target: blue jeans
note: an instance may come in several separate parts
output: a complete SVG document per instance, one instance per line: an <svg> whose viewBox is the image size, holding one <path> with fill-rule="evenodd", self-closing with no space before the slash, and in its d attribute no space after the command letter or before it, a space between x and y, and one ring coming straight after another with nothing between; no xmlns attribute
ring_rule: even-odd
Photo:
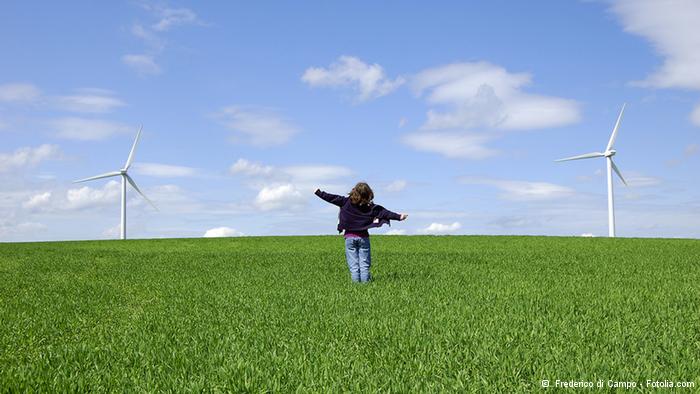
<svg viewBox="0 0 700 394"><path fill-rule="evenodd" d="M351 278L353 282L368 282L371 278L370 269L371 263L370 246L370 242L369 238L350 237L345 239L345 248L348 267L350 271Z"/></svg>

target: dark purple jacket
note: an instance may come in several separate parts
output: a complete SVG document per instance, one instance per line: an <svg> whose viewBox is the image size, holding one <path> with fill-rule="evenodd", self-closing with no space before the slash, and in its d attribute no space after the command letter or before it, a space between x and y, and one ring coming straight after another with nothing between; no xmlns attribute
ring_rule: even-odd
<svg viewBox="0 0 700 394"><path fill-rule="evenodd" d="M336 195L324 192L320 190L316 190L315 194L326 201L340 207L339 220L337 228L339 232L344 230L355 231L359 231L366 230L370 228L379 227L386 223L390 225L390 220L400 220L400 215L386 209L380 205L371 203L368 205L356 205L351 203L349 197Z"/></svg>

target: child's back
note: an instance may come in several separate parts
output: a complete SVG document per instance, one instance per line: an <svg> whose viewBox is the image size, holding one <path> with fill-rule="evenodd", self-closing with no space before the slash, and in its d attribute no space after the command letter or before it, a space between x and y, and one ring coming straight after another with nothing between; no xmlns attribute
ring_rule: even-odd
<svg viewBox="0 0 700 394"><path fill-rule="evenodd" d="M340 207L339 220L337 228L339 232L344 232L346 256L352 280L356 282L368 282L371 278L370 270L371 260L369 234L368 229L381 226L386 223L390 225L390 220L404 220L408 215L395 213L373 203L374 194L368 184L360 182L353 188L348 197L331 194L317 189L315 194L326 201Z"/></svg>

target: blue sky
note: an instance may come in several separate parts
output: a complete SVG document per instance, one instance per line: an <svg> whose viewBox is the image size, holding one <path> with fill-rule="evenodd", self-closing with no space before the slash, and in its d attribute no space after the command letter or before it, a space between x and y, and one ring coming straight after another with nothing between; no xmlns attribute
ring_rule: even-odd
<svg viewBox="0 0 700 394"><path fill-rule="evenodd" d="M98 239L118 237L120 185L109 179L74 185L73 180L122 168L140 123L145 127L130 174L159 210L153 209L130 188L128 194L128 238L314 234L334 234L337 209L311 195L316 187L338 194L347 193L356 181L365 180L375 189L376 203L410 215L408 220L374 232L401 234L480 234L607 235L606 165L602 159L557 163L553 159L604 149L622 103L628 103L617 141L615 160L630 186L615 180L617 234L629 237L700 237L700 189L697 170L700 159L700 4L694 1L618 1L464 2L384 2L291 2L4 2L0 19L0 138L0 241Z"/></svg>

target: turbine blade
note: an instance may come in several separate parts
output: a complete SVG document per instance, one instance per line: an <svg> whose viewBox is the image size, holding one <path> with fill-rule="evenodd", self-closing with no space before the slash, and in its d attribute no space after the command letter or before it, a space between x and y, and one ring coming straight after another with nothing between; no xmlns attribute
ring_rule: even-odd
<svg viewBox="0 0 700 394"><path fill-rule="evenodd" d="M122 173L118 171L115 171L111 172L99 175L74 181L73 183L78 183L93 180L110 177L117 176L121 174Z"/></svg>
<svg viewBox="0 0 700 394"><path fill-rule="evenodd" d="M143 126L141 125L131 149L130 153L126 162L124 169L127 170L129 169L132 163L135 151L136 148L139 141Z"/></svg>
<svg viewBox="0 0 700 394"><path fill-rule="evenodd" d="M125 176L127 180L134 189L155 209L158 210L158 209L152 201L146 197L144 193L140 190L132 178L127 174L125 174Z"/></svg>
<svg viewBox="0 0 700 394"><path fill-rule="evenodd" d="M609 151L613 147L618 131L619 127L623 114L626 104L627 103L624 103L618 117L614 128L607 146L605 151Z"/></svg>
<svg viewBox="0 0 700 394"><path fill-rule="evenodd" d="M615 164L613 160L611 158L611 162L612 168L626 186L628 186L626 182L618 168Z"/></svg>
<svg viewBox="0 0 700 394"><path fill-rule="evenodd" d="M591 152L593 153L589 153L571 157L560 159L554 160L557 162L567 161L574 160L584 159L598 157L604 157L605 155L604 153L598 152Z"/></svg>

